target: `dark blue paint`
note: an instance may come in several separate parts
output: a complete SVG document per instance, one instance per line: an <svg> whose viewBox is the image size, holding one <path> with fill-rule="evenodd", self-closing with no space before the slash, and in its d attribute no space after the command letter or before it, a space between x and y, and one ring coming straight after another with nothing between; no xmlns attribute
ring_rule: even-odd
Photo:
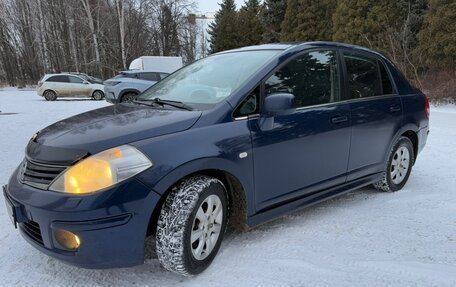
<svg viewBox="0 0 456 287"><path fill-rule="evenodd" d="M35 161L51 164L72 164L89 155L123 144L130 144L142 151L153 161L153 167L134 177L104 191L85 196L75 196L37 189L20 183L17 169L9 180L6 195L13 204L19 224L30 219L40 224L44 246L23 235L31 244L45 253L72 264L88 268L103 268L129 266L142 263L144 258L144 241L152 214L159 211L161 201L171 186L184 177L205 170L221 170L234 176L243 187L247 203L247 224L254 226L291 211L369 184L379 180L389 151L396 140L405 132L415 132L418 139L418 152L425 145L429 129L425 109L426 97L418 90L412 87L388 59L365 48L336 43L315 42L299 44L274 44L242 48L224 53L252 50L273 49L282 51L228 98L210 110L200 111L167 110L131 104L121 104L84 113L56 123L40 131L36 141L30 141L25 156ZM289 96L271 97L261 114L242 119L232 119L233 111L256 86L260 83L276 68L303 51L316 48L325 48L358 51L383 59L393 78L396 94L355 100L347 99L343 90L341 102L295 110ZM76 232L81 237L82 245L76 252L61 250L56 245L52 234L58 227ZM247 158L238 157L241 152L247 152ZM288 111L282 113L277 107Z"/></svg>
<svg viewBox="0 0 456 287"><path fill-rule="evenodd" d="M256 203L259 210L288 199L345 182L350 142L350 122L333 123L331 119L336 116L349 116L349 105L340 103L321 107L298 109L295 114L275 117L273 130L263 131L259 128L258 119L254 119L250 121L252 136L254 162L256 195Z"/></svg>
<svg viewBox="0 0 456 287"><path fill-rule="evenodd" d="M384 170L384 162L390 150L390 143L392 139L402 126L402 106L400 97L390 95L374 99L362 100L350 103L351 119L352 123L351 132L350 159L348 165L348 181L364 176ZM399 111L392 110L393 107L399 108Z"/></svg>

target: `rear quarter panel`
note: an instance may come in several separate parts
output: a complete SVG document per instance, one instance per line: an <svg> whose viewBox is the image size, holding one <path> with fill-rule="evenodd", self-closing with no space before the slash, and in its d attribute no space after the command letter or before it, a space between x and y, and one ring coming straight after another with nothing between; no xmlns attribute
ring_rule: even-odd
<svg viewBox="0 0 456 287"><path fill-rule="evenodd" d="M426 114L426 98L424 94L420 92L405 95L401 95L403 105L404 123L404 129L408 130L412 130L416 132L418 137L418 153L421 151L426 143L429 130L429 120Z"/></svg>
<svg viewBox="0 0 456 287"><path fill-rule="evenodd" d="M410 130L415 132L418 137L418 153L421 151L426 143L429 130L429 120L426 114L426 96L418 89L412 86L399 69L389 60L385 58L385 62L392 75L397 90L401 98L403 109L403 125L401 130L396 136L395 141L403 133Z"/></svg>

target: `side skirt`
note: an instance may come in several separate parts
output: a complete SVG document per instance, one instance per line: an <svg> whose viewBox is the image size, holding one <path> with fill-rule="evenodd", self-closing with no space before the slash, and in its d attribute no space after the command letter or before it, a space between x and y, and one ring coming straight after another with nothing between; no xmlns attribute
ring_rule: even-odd
<svg viewBox="0 0 456 287"><path fill-rule="evenodd" d="M281 216L313 205L323 201L349 192L374 183L382 179L382 172L366 176L338 186L330 188L299 198L291 200L274 207L262 211L248 218L247 222L250 227L254 227Z"/></svg>

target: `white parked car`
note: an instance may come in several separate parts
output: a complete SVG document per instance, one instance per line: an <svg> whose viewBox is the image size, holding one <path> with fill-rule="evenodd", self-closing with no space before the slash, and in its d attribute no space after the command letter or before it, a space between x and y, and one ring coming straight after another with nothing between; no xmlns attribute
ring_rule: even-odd
<svg viewBox="0 0 456 287"><path fill-rule="evenodd" d="M94 79L83 74L59 73L61 74L47 74L42 77L38 83L37 93L48 101L53 101L60 97L87 97L96 100L102 100L104 97L104 86Z"/></svg>

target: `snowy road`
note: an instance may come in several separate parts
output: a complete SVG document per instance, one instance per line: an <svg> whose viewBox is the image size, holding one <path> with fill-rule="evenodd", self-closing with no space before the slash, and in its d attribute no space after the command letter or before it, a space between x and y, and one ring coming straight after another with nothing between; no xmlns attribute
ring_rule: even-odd
<svg viewBox="0 0 456 287"><path fill-rule="evenodd" d="M126 269L104 270L85 270L66 265L42 254L26 243L12 226L6 214L3 203L3 197L0 197L0 286L207 286L456 286L456 107L433 108L431 112L431 133L426 147L419 157L408 183L401 192L390 194L365 188L276 220L246 233L233 233L227 234L218 255L211 266L201 275L193 278L183 278L163 270L156 259L148 259L144 265ZM9 115L0 115L0 184L6 183L11 173L23 157L25 145L33 133L49 124L72 115L106 105L106 103L84 100L46 102L32 92L16 91L0 91L0 110L4 113L18 113Z"/></svg>

